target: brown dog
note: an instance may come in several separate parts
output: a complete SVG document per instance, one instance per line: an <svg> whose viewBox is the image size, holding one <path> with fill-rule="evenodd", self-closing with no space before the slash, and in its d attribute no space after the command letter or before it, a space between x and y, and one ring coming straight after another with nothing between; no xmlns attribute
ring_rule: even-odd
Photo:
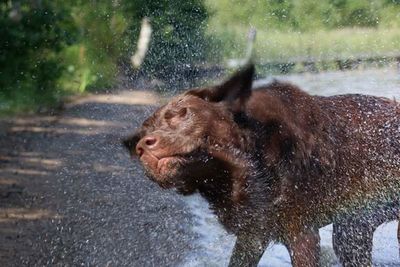
<svg viewBox="0 0 400 267"><path fill-rule="evenodd" d="M210 203L212 208L225 228L236 235L237 239L230 263L231 266L253 266L257 264L265 249L271 241L279 241L287 246L294 266L317 266L319 259L319 228L330 223L334 223L334 250L344 266L371 266L372 237L374 230L385 221L398 219L400 184L400 105L388 99L361 95L344 95L328 97L312 96L290 84L275 82L257 90L251 90L254 68L251 64L221 85L215 87L190 90L176 97L159 109L148 119L134 136L124 141L131 153L138 156L150 178L165 188L173 187L183 194L190 194L198 190Z"/></svg>

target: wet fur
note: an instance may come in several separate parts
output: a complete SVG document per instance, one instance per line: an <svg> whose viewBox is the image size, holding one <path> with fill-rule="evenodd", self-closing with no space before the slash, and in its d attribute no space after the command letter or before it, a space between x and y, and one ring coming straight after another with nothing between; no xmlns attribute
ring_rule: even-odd
<svg viewBox="0 0 400 267"><path fill-rule="evenodd" d="M186 195L198 191L206 198L226 229L238 237L230 263L231 266L252 266L257 264L264 250L271 241L283 242L291 253L293 266L317 266L319 259L319 243L318 228L334 222L334 248L343 266L371 266L372 233L383 222L399 218L400 167L400 105L388 99L361 95L345 95L328 97L312 96L293 85L276 81L264 87L251 91L251 83L254 69L251 65L220 86L191 90L177 97L150 117L133 137L125 140L125 144L134 155L138 148L157 155L182 155L186 161L180 166L171 166L172 177L151 171L149 176L161 185L168 183ZM156 148L145 146L144 141L148 136L157 137ZM183 117L179 112L183 113L183 107L187 108ZM141 159L147 169L145 159Z"/></svg>

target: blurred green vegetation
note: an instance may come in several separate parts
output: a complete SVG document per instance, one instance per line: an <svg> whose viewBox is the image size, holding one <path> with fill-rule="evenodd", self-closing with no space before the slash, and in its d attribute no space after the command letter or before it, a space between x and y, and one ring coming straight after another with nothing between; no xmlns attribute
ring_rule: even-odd
<svg viewBox="0 0 400 267"><path fill-rule="evenodd" d="M207 38L205 34L208 18L208 13L202 0L179 1L163 0L151 0L131 1L127 0L127 2L136 3L132 6L127 6L127 12L131 14L137 14L136 17L145 17L150 18L153 33L149 50L141 70L153 77L164 80L164 82L172 83L179 78L179 75L183 70L191 68L193 64L201 62L206 60L207 52L211 47L210 44L211 40ZM138 36L138 28L136 24L131 24L130 29L134 36Z"/></svg>
<svg viewBox="0 0 400 267"><path fill-rule="evenodd" d="M295 60L301 61L306 59L316 61L331 61L339 59L347 59L370 58L378 56L396 56L400 55L400 28L344 28L340 29L328 30L320 29L313 31L300 32L298 31L258 31L254 51L258 63L280 62L279 63L291 62ZM232 27L228 31L224 30L221 34L221 45L224 59L243 57L246 45L246 34L249 28L243 27Z"/></svg>
<svg viewBox="0 0 400 267"><path fill-rule="evenodd" d="M0 4L0 83L0 114L32 111L58 105L63 97L69 94L83 93L88 90L103 90L115 86L119 70L124 68L129 68L129 59L135 51L142 19L146 17L150 19L153 30L150 48L141 71L152 77L160 78L173 77L177 69L205 59L205 50L209 43L206 41L205 30L208 14L202 0L190 0L182 2L163 0L48 0L2 0Z"/></svg>
<svg viewBox="0 0 400 267"><path fill-rule="evenodd" d="M189 73L193 67L205 62L219 64L228 58L239 58L244 56L247 32L250 26L256 27L258 32L255 50L259 62L284 61L298 57L329 58L346 58L362 55L380 55L400 51L400 0L394 0L236 0L190 0L184 1L154 0L1 0L0 5L0 81L0 114L34 111L39 108L55 106L68 94L78 94L90 90L105 90L116 85L119 72L130 69L130 58L135 51L142 19L146 17L150 19L153 31L149 50L139 73L173 84L179 80L183 72Z"/></svg>
<svg viewBox="0 0 400 267"><path fill-rule="evenodd" d="M218 37L219 47L223 54L223 58L237 58L244 55L247 31L252 26L257 28L257 40L255 46L256 58L261 62L285 62L294 58L306 57L326 60L338 58L342 59L363 56L386 55L400 51L400 0L323 0L319 1L309 0L215 0L205 0L212 15L209 22L208 33Z"/></svg>
<svg viewBox="0 0 400 267"><path fill-rule="evenodd" d="M69 10L65 5L50 1L42 1L42 3L28 3L28 1L22 1L17 4L6 1L2 1L0 7L0 110L10 111L14 110L18 111L41 102L46 105L54 102L60 96L61 91L56 84L58 78L62 75L64 68L60 61L60 54L64 48L76 42L75 25L72 21Z"/></svg>
<svg viewBox="0 0 400 267"><path fill-rule="evenodd" d="M310 0L222 0L215 1L211 0L206 0L208 7L212 10L214 15L211 20L212 25L218 27L244 26L249 25L255 26L258 30L279 30L302 31L314 31L318 29L323 29L327 30L348 27L385 27L400 26L400 1L396 0L322 0L318 1Z"/></svg>

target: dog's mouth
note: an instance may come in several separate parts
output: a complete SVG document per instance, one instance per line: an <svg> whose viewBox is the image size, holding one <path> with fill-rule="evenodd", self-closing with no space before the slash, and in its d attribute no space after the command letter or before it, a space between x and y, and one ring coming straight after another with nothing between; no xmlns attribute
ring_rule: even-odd
<svg viewBox="0 0 400 267"><path fill-rule="evenodd" d="M174 155L164 156L159 158L150 152L146 152L139 158L144 167L146 171L147 176L156 182L164 188L176 187L181 182L177 181L183 176L186 166L193 162L193 158L189 156L178 155Z"/></svg>
<svg viewBox="0 0 400 267"><path fill-rule="evenodd" d="M175 154L169 155L163 154L161 157L150 151L147 151L140 156L140 160L149 179L157 183L161 188L168 189L175 188L179 194L189 195L195 192L199 185L205 179L209 176L207 172L212 164L212 158L204 151L199 148L184 154Z"/></svg>
<svg viewBox="0 0 400 267"><path fill-rule="evenodd" d="M185 164L189 161L187 158L180 156L169 156L161 158L160 158L157 163L157 172L162 175L166 175L173 174L178 171L179 168L183 168Z"/></svg>

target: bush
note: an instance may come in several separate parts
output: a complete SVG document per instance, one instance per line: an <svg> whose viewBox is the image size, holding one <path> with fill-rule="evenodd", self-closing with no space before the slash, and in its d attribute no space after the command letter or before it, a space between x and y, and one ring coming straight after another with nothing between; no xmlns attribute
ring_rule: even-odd
<svg viewBox="0 0 400 267"><path fill-rule="evenodd" d="M0 99L2 103L0 109L22 109L28 106L52 103L57 99L61 91L57 86L57 81L61 76L65 66L59 57L60 53L65 46L72 44L75 40L75 28L68 8L57 1L23 1L14 3L10 1L0 3L0 46Z"/></svg>
<svg viewBox="0 0 400 267"><path fill-rule="evenodd" d="M33 0L29 1L17 0L0 1L0 81L0 111L8 110L19 111L27 110L40 106L44 106L57 102L64 94L80 92L93 88L97 90L111 87L115 85L118 70L121 64L130 64L129 58L134 53L142 18L147 17L151 19L153 34L148 54L143 65L142 71L163 80L181 76L182 70L189 69L204 59L208 44L204 33L208 16L202 0L179 1L157 0L128 0L110 1L88 0Z"/></svg>
<svg viewBox="0 0 400 267"><path fill-rule="evenodd" d="M127 0L123 2L126 5L125 12L132 15L135 21L141 21L145 16L150 19L153 32L149 50L143 65L143 70L155 77L172 82L184 72L205 59L208 44L205 32L208 14L202 0L175 1L163 0L139 0L133 1ZM140 27L140 23L133 23L130 28L129 34L135 41L139 34Z"/></svg>
<svg viewBox="0 0 400 267"><path fill-rule="evenodd" d="M72 8L72 15L79 30L79 44L68 48L64 53L65 60L68 64L68 71L63 79L64 83L64 87L71 91L77 91L82 92L89 89L93 89L100 90L109 88L115 85L118 69L118 64L121 59L129 57L131 50L131 43L126 33L129 25L135 25L140 23L123 13L123 6L119 5L115 5L115 1L79 0L75 0Z"/></svg>

